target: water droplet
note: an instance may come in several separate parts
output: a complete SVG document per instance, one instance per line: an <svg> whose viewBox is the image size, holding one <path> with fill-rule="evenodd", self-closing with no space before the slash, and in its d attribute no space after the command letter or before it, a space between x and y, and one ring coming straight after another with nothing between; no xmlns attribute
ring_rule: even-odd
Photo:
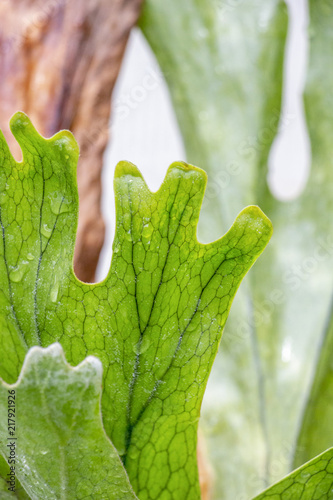
<svg viewBox="0 0 333 500"><path fill-rule="evenodd" d="M10 272L9 277L11 281L16 283L21 281L23 277L24 273L24 268L19 266L18 266Z"/></svg>
<svg viewBox="0 0 333 500"><path fill-rule="evenodd" d="M16 283L21 281L29 265L29 261L25 260L24 260L20 262L20 264L12 269L9 274L9 277L11 281Z"/></svg>
<svg viewBox="0 0 333 500"><path fill-rule="evenodd" d="M120 250L120 246L119 244L115 244L113 248L113 253L118 253Z"/></svg>
<svg viewBox="0 0 333 500"><path fill-rule="evenodd" d="M150 239L153 232L153 226L150 224L145 224L142 231L142 238Z"/></svg>
<svg viewBox="0 0 333 500"><path fill-rule="evenodd" d="M149 338L145 337L144 337L142 341L140 350L141 354L145 352L149 349L150 345L150 342Z"/></svg>
<svg viewBox="0 0 333 500"><path fill-rule="evenodd" d="M47 224L43 224L41 227L41 231L42 235L43 235L47 238L51 238L50 237L52 233L52 228L48 227Z"/></svg>
<svg viewBox="0 0 333 500"><path fill-rule="evenodd" d="M129 231L125 232L125 239L128 241L132 241L132 239L131 230L127 230Z"/></svg>
<svg viewBox="0 0 333 500"><path fill-rule="evenodd" d="M61 199L57 198L53 198L51 201L51 211L56 215L58 215L60 213L61 209Z"/></svg>
<svg viewBox="0 0 333 500"><path fill-rule="evenodd" d="M27 255L27 259L30 261L32 261L34 259L34 255L32 253L28 253Z"/></svg>
<svg viewBox="0 0 333 500"><path fill-rule="evenodd" d="M69 211L70 203L62 197L60 193L56 193L50 200L51 210L55 215L59 215L61 213L67 212Z"/></svg>
<svg viewBox="0 0 333 500"><path fill-rule="evenodd" d="M136 354L140 354L141 350L140 349L140 342L139 342L133 345L133 352Z"/></svg>
<svg viewBox="0 0 333 500"><path fill-rule="evenodd" d="M58 298L59 289L59 285L56 281L55 283L51 290L50 295L50 300L54 303L56 303Z"/></svg>

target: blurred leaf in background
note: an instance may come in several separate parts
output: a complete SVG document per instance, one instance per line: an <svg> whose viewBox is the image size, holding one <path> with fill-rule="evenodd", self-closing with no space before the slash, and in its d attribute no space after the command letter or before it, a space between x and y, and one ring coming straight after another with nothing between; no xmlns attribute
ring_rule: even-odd
<svg viewBox="0 0 333 500"><path fill-rule="evenodd" d="M210 460L215 472L214 499L247 499L291 470L297 452L296 464L300 464L333 444L332 422L332 367L327 350L332 341L326 340L331 309L333 236L331 219L333 206L332 193L332 71L332 7L329 1L313 0L310 4L310 59L306 92L306 110L312 149L312 169L305 191L295 201L281 202L274 198L267 185L268 157L280 118L284 57L288 20L286 3L276 0L222 0L171 2L147 0L140 24L156 55L167 80L185 143L188 160L205 168L210 175L199 232L200 239L205 241L224 230L242 205L252 203L260 205L273 222L274 236L265 254L242 287L226 327L225 337L208 386L203 408L203 430L207 438ZM300 441L297 436L305 414L305 419ZM316 382L310 400L309 394L314 378ZM320 411L315 412L318 397L321 401Z"/></svg>

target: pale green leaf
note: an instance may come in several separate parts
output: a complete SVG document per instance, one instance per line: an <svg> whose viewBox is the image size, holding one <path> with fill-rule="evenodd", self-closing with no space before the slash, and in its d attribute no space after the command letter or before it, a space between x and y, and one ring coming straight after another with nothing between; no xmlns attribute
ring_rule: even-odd
<svg viewBox="0 0 333 500"><path fill-rule="evenodd" d="M196 236L198 218L207 177L202 170L183 163L175 163L170 168L158 193L150 192L137 168L128 162L119 163L115 173L116 228L111 269L104 282L92 285L79 282L73 274L72 261L78 208L75 170L78 152L74 138L66 131L46 140L39 136L25 115L17 113L12 120L11 128L23 151L23 163L15 163L3 139L0 176L2 243L0 262L1 345L4 353L0 361L0 373L9 383L15 379L27 347L37 343L45 346L57 340L63 346L68 362L76 364L92 353L103 362L104 372L102 405L105 430L121 455L134 489L141 499L178 500L200 497L196 459L197 426L203 394L232 300L243 277L267 244L271 234L271 224L258 207L248 207L241 212L225 236L208 245L198 243Z"/></svg>
<svg viewBox="0 0 333 500"><path fill-rule="evenodd" d="M12 385L0 382L0 420L1 454L13 463L9 449L15 450L15 473L32 500L100 499L131 500L137 498L134 494L122 463L116 451L103 429L100 406L102 375L102 364L94 357L87 357L79 366L72 368L66 362L60 344L54 344L46 349L34 347L28 353L19 378L16 384ZM8 406L8 397L15 390L15 416L10 418L15 420L15 437L9 436L7 423L8 407L12 410L13 406Z"/></svg>

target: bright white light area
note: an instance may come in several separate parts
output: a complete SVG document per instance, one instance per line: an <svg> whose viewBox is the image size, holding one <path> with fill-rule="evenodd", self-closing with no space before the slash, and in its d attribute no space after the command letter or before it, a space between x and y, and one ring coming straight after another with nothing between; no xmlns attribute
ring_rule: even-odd
<svg viewBox="0 0 333 500"><path fill-rule="evenodd" d="M291 339L287 338L284 342L282 348L281 358L284 363L289 363L292 357L292 348Z"/></svg>
<svg viewBox="0 0 333 500"><path fill-rule="evenodd" d="M296 198L304 188L308 177L310 166L310 148L308 134L305 120L302 96L306 74L308 47L307 37L308 13L306 0L287 0L289 11L289 27L285 60L283 101L279 132L274 142L271 152L269 162L270 167L268 181L272 193L280 200L288 200Z"/></svg>

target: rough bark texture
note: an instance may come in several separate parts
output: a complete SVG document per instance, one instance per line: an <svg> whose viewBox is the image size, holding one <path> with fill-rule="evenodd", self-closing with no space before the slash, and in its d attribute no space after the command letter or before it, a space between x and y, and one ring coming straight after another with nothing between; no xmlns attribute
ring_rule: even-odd
<svg viewBox="0 0 333 500"><path fill-rule="evenodd" d="M20 110L27 113L41 134L48 138L61 129L69 129L76 135L81 151L78 169L78 182L80 201L79 223L74 261L76 274L84 281L92 281L104 239L104 224L100 209L101 187L101 172L104 152L108 139L108 127L110 111L111 92L115 83L130 30L137 20L142 0L0 0L0 125L15 155L20 154L8 127L8 121L14 112Z"/></svg>

